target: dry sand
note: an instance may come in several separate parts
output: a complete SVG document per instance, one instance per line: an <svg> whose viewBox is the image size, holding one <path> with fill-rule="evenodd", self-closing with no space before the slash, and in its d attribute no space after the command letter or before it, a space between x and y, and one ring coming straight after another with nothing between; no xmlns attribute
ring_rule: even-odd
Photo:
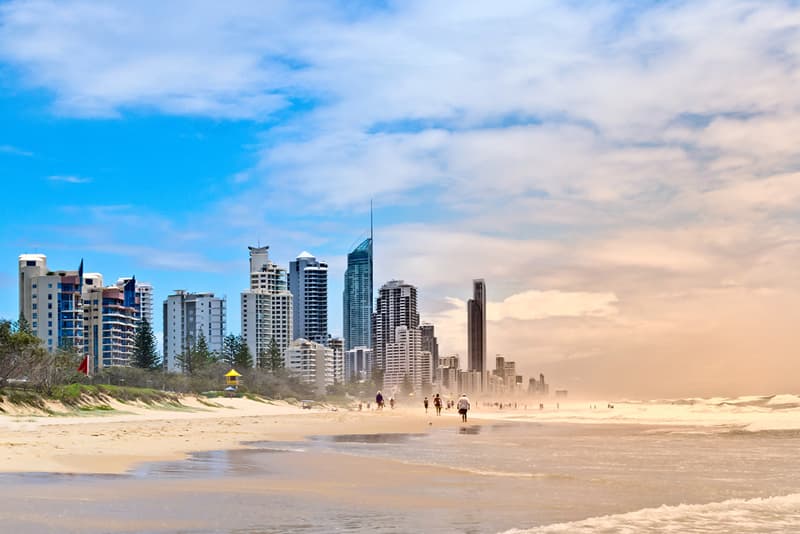
<svg viewBox="0 0 800 534"><path fill-rule="evenodd" d="M311 435L355 434L394 432L426 432L432 429L460 425L459 416L451 412L439 417L424 413L421 409L401 408L380 412L319 409L306 410L284 403L264 403L242 398L214 399L215 407L208 407L192 397L181 401L187 407L179 409L160 409L113 403L115 410L103 414L60 416L0 415L0 472L96 473L113 474L123 473L138 463L183 459L191 452L243 448L251 441L296 441Z"/></svg>

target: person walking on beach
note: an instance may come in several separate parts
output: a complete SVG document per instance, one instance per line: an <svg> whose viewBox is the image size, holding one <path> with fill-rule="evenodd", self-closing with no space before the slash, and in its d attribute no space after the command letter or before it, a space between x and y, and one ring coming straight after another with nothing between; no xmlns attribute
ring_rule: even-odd
<svg viewBox="0 0 800 534"><path fill-rule="evenodd" d="M383 398L381 391L378 391L375 398L377 409L380 410L383 408L384 399Z"/></svg>
<svg viewBox="0 0 800 534"><path fill-rule="evenodd" d="M470 408L470 404L469 400L466 395L467 394L462 394L457 403L457 408L462 417L462 422L467 422L467 413Z"/></svg>
<svg viewBox="0 0 800 534"><path fill-rule="evenodd" d="M442 405L442 399L438 393L436 393L433 402L434 402L434 406L436 411L436 415L439 416L441 415Z"/></svg>
<svg viewBox="0 0 800 534"><path fill-rule="evenodd" d="M425 398L424 396L424 400L423 402L426 415L428 413L429 401L427 395Z"/></svg>
<svg viewBox="0 0 800 534"><path fill-rule="evenodd" d="M395 405L395 402L394 397L391 397L389 403L390 401L390 405L391 409L394 409Z"/></svg>

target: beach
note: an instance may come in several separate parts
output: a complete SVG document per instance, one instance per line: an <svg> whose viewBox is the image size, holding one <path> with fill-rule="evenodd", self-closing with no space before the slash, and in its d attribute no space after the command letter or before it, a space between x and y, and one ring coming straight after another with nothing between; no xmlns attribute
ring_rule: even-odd
<svg viewBox="0 0 800 534"><path fill-rule="evenodd" d="M800 469L795 460L800 410L796 396L731 398L601 404L580 402L498 408L477 402L466 425L452 409L437 417L413 403L380 412L324 408L305 410L283 402L266 403L243 399L214 399L215 408L187 397L184 408L167 410L125 405L108 414L65 417L0 416L0 441L4 444L0 467L0 518L16 532L190 532L194 533L353 532L613 532L632 524L638 532L659 532L671 527L683 532L783 532L800 521Z"/></svg>

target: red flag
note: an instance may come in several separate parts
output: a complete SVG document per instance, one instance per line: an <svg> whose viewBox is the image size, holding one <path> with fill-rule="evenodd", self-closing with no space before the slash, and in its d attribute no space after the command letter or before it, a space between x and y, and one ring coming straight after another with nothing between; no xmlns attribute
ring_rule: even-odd
<svg viewBox="0 0 800 534"><path fill-rule="evenodd" d="M89 355L85 356L77 370L87 375L88 375L88 356Z"/></svg>

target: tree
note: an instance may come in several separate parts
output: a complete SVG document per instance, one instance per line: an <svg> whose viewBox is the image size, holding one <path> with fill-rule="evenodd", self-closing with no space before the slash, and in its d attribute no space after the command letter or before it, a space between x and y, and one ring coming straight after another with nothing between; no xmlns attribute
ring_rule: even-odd
<svg viewBox="0 0 800 534"><path fill-rule="evenodd" d="M268 369L274 373L284 367L284 362L283 357L275 339L271 338L269 346L267 353L268 361Z"/></svg>
<svg viewBox="0 0 800 534"><path fill-rule="evenodd" d="M223 338L223 345L220 359L228 365L233 366L236 356L240 349L240 341L241 337L231 333Z"/></svg>
<svg viewBox="0 0 800 534"><path fill-rule="evenodd" d="M238 336L239 341L237 350L233 360L233 366L242 369L248 369L253 367L253 358L248 346L243 340L242 336Z"/></svg>
<svg viewBox="0 0 800 534"><path fill-rule="evenodd" d="M221 360L231 367L238 367L241 369L251 368L253 365L253 359L248 347L241 335L228 334L223 340L223 347L221 355Z"/></svg>
<svg viewBox="0 0 800 534"><path fill-rule="evenodd" d="M19 325L6 320L0 320L0 385L4 385L9 378L20 378L28 376L34 364L48 354L43 346L41 340L28 331L20 329Z"/></svg>
<svg viewBox="0 0 800 534"><path fill-rule="evenodd" d="M194 346L190 346L187 350L176 358L184 373L192 375L204 369L219 360L214 355L210 350L206 341L205 336L201 332Z"/></svg>
<svg viewBox="0 0 800 534"><path fill-rule="evenodd" d="M17 324L17 331L22 332L33 335L33 332L30 324L21 311Z"/></svg>
<svg viewBox="0 0 800 534"><path fill-rule="evenodd" d="M160 367L161 363L157 353L157 347L155 337L153 333L152 328L147 320L143 318L137 326L135 335L134 348L132 356L131 365L134 367L146 369L156 369Z"/></svg>

